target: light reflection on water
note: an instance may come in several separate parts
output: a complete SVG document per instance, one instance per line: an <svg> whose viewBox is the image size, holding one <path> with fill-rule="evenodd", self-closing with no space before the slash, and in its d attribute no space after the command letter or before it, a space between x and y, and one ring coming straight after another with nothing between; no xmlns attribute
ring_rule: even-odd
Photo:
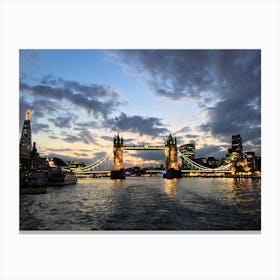
<svg viewBox="0 0 280 280"><path fill-rule="evenodd" d="M20 230L27 230L259 230L261 222L261 193L260 180L252 179L210 178L187 178L168 180L158 177L130 177L125 180L111 180L107 178L89 179L80 179L76 185L60 187L49 187L48 193L39 195L21 195L20 202Z"/></svg>
<svg viewBox="0 0 280 280"><path fill-rule="evenodd" d="M171 198L173 198L177 196L177 189L178 179L175 179L171 180L165 180L165 193Z"/></svg>

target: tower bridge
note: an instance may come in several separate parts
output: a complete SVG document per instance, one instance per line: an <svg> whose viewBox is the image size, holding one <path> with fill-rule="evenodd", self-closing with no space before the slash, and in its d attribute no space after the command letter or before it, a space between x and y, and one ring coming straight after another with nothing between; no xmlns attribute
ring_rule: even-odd
<svg viewBox="0 0 280 280"><path fill-rule="evenodd" d="M164 177L168 179L179 178L182 176L182 173L187 174L195 173L198 174L222 174L231 173L231 163L215 168L209 168L199 164L191 159L185 155L181 154L177 149L177 142L176 138L172 138L171 133L163 145L151 145L147 144L141 145L124 145L124 139L118 135L114 137L113 144L113 151L97 161L77 170L73 171L79 174L110 174L111 179L125 179L126 176L124 166L124 157L123 152L127 150L127 151L136 150L145 150L149 151L154 150L163 151L165 158L165 164ZM180 156L191 166L191 170L180 170L178 163L178 156ZM111 158L113 159L113 165L110 171L108 167L102 170L97 170L97 168L103 165ZM150 169L148 173L154 173ZM158 169L156 172L159 173Z"/></svg>
<svg viewBox="0 0 280 280"><path fill-rule="evenodd" d="M172 138L171 133L163 146L151 146L147 144L140 146L132 146L134 145L127 146L123 145L123 138L120 138L118 134L114 139L114 147L113 151L114 155L114 162L113 169L111 172L111 179L125 179L125 171L123 165L123 150L160 150L164 151L165 156L166 168L166 175L165 175L167 179L180 178L181 176L181 172L178 165L177 154L177 142L176 138Z"/></svg>

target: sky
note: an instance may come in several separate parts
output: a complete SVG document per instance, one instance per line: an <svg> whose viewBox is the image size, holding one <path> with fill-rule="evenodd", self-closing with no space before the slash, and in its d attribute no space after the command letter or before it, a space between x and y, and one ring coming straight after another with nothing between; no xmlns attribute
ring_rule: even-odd
<svg viewBox="0 0 280 280"><path fill-rule="evenodd" d="M19 134L21 134L26 109L31 109L31 119L32 141L36 142L40 156L58 157L64 160L79 160L88 164L113 151L113 137L118 134L123 137L125 145L140 145L145 144L162 145L170 133L177 138L178 146L188 143L196 143L196 158L214 156L218 158L224 157L231 146L231 135L241 133L244 151L255 151L258 156L261 151L261 50L255 50L127 50L30 50L19 50L19 93L20 111ZM125 151L124 167L139 165L154 165L163 163L164 159L163 151Z"/></svg>

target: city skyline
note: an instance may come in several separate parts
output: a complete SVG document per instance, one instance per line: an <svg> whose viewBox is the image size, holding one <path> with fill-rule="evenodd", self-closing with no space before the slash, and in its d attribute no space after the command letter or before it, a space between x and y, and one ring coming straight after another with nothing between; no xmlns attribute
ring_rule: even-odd
<svg viewBox="0 0 280 280"><path fill-rule="evenodd" d="M55 156L64 159L79 159L88 162L112 151L113 136L120 132L127 144L162 144L170 133L176 137L179 145L195 142L197 157L214 156L220 158L225 155L230 147L231 135L241 133L245 151L254 151L260 156L260 50L20 50L20 133L26 109L31 108L32 140L37 142L38 150L42 156ZM142 163L160 163L165 156L158 152L133 151L125 155L127 165L138 165Z"/></svg>

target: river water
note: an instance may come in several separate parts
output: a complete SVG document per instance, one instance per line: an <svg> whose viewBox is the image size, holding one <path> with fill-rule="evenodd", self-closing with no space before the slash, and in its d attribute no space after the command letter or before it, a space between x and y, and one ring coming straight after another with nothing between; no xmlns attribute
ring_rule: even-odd
<svg viewBox="0 0 280 280"><path fill-rule="evenodd" d="M20 230L61 230L65 231L72 230L78 231L99 230L261 230L261 188L259 179L208 178L186 178L169 180L158 177L129 177L125 180L112 180L108 178L93 178L79 179L77 184L59 187L49 187L47 193L34 195L26 194L20 196Z"/></svg>

